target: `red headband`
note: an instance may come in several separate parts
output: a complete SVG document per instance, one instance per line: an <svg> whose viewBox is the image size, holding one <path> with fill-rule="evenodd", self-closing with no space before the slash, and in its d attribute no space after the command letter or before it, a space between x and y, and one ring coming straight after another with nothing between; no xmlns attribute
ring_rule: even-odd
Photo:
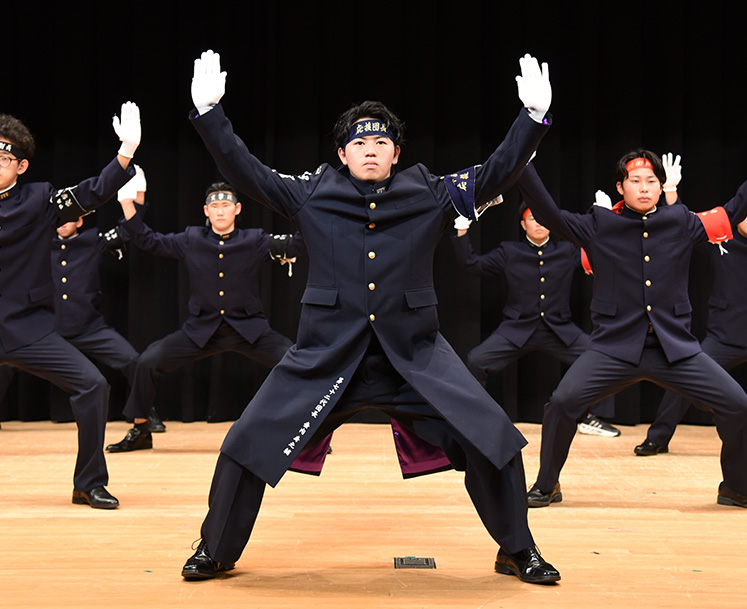
<svg viewBox="0 0 747 609"><path fill-rule="evenodd" d="M522 217L522 221L525 221L527 216L528 215L532 213L530 209L528 208L523 212Z"/></svg>
<svg viewBox="0 0 747 609"><path fill-rule="evenodd" d="M647 168L653 170L653 163L648 159L640 157L630 160L626 165L626 170L629 174L632 170Z"/></svg>

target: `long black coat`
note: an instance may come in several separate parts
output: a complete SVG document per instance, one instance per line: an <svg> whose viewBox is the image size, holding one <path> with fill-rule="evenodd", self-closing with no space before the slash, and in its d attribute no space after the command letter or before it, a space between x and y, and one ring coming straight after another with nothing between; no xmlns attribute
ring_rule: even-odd
<svg viewBox="0 0 747 609"><path fill-rule="evenodd" d="M346 173L324 164L311 173L291 177L270 169L249 153L219 106L201 116L192 115L193 122L226 179L253 199L292 220L303 235L309 254L309 272L298 331L298 340L272 372L228 434L221 450L271 485L276 484L344 392L375 333L391 363L416 392L500 469L527 443L502 410L473 377L440 333L433 280L433 254L439 239L456 214L443 181L420 164L395 174L385 192L361 195ZM501 145L475 173L475 204L485 203L507 189L517 178L548 128L533 121L523 110Z"/></svg>

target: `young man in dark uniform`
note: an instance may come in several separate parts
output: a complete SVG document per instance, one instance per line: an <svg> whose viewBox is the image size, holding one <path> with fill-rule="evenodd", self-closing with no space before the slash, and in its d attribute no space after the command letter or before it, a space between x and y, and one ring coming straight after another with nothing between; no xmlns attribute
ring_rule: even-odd
<svg viewBox="0 0 747 609"><path fill-rule="evenodd" d="M433 175L422 164L396 173L403 125L381 102L365 102L348 110L338 120L334 132L342 167L336 170L324 163L313 172L295 176L278 173L258 161L235 134L219 103L225 89L225 74L220 71L219 57L210 50L196 61L192 89L194 103L193 122L225 177L255 200L296 222L308 249L310 267L296 343L274 369L225 438L216 468L200 545L181 571L186 579L207 579L233 567L250 537L266 484L275 486L303 449L314 445L364 407L373 406L388 415L410 433L444 450L455 469L466 470L465 485L484 524L500 547L494 568L533 583L553 583L561 577L538 553L528 525L521 449L527 442L471 374L439 332L433 277L433 254L440 237L459 213L472 217L517 179L548 128L545 116L551 97L548 74L529 55L521 60L523 76L517 78L520 96L525 106L503 143L483 164L443 178Z"/></svg>
<svg viewBox="0 0 747 609"><path fill-rule="evenodd" d="M520 181L537 219L555 233L587 250L595 270L591 309L594 326L589 349L574 362L545 406L538 478L528 494L529 507L543 507L562 500L559 477L574 435L576 418L593 403L644 379L712 408L722 444L721 463L723 478L716 497L719 504L747 507L747 395L736 381L704 352L690 331L691 313L688 291L689 264L693 246L708 240L716 241L731 237L731 230L747 216L747 182L740 187L735 197L722 207L695 215L683 205L659 204L666 176L661 160L653 152L641 150L625 155L616 166L617 190L624 199L610 210L594 206L589 214L577 214L559 210L542 184L533 166L529 166Z"/></svg>
<svg viewBox="0 0 747 609"><path fill-rule="evenodd" d="M102 375L90 361L55 331L54 286L50 262L52 240L57 226L74 220L106 202L134 173L128 166L140 139L140 118L137 106L129 103L122 105L122 118L114 117L114 127L122 143L117 157L103 169L99 176L82 181L77 186L56 191L50 183L18 184L18 178L27 171L35 147L33 137L23 123L8 115L0 115L0 277L0 364L9 364L49 381L71 394L70 402L78 430L78 454L74 477L73 503L90 505L95 508L117 508L118 502L106 489L108 474L103 452L104 435L108 412L109 387Z"/></svg>
<svg viewBox="0 0 747 609"><path fill-rule="evenodd" d="M476 255L466 234L471 222L460 215L455 222L456 235L451 240L459 265L469 273L480 276L505 276L507 293L502 322L488 338L467 354L467 367L484 387L490 373L496 373L523 356L533 352L541 352L549 354L566 364L570 364L588 348L588 336L571 320L570 293L574 273L583 266L589 275L592 271L581 249L566 241L551 239L550 231L537 222L526 203L522 203L519 209L525 240L502 242L498 247L483 255ZM585 413L579 424L579 432L613 438L621 432L603 419L614 417L614 398L610 397L595 405L592 412Z"/></svg>
<svg viewBox="0 0 747 609"><path fill-rule="evenodd" d="M121 200L125 220L122 224L136 247L153 254L183 260L187 268L190 288L189 316L181 328L148 346L138 359L133 387L123 412L126 417L133 419L135 424L120 442L106 447L107 452L124 452L152 448L152 439L148 417L153 410L158 381L162 375L189 363L229 351L237 352L271 369L278 362L292 344L290 340L270 327L264 314L260 294L260 273L265 263L269 262L276 246L283 245L285 258L292 258L303 252L303 243L297 238L275 238L259 228L238 229L235 222L242 209L235 190L225 182L208 186L203 210L209 221L209 227L190 227L178 234L164 234L153 231L144 222L138 205L130 198Z"/></svg>
<svg viewBox="0 0 747 609"><path fill-rule="evenodd" d="M722 246L711 244L702 246L709 259L712 272L712 287L708 305L708 320L705 337L701 344L702 350L728 371L747 361L747 282L744 278L747 267L747 220L743 220L733 233L733 239ZM670 392L666 392L657 410L656 416L648 430L646 439L633 450L637 456L650 456L668 452L668 446L677 426L689 408L691 400Z"/></svg>
<svg viewBox="0 0 747 609"><path fill-rule="evenodd" d="M56 332L88 357L122 373L130 387L134 379L138 353L126 339L107 323L101 310L102 293L100 267L104 256L113 255L121 258L124 245L123 237L115 227L104 234L95 229L80 230L83 225L83 217L57 227L52 244L52 272L55 289L54 303ZM0 396L4 395L13 376L13 366L2 366L0 370ZM160 423L156 415L148 421L152 428Z"/></svg>

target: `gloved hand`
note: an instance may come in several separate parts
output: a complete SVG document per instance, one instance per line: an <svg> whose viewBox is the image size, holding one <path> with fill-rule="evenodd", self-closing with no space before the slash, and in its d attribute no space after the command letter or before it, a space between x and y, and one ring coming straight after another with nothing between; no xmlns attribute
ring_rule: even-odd
<svg viewBox="0 0 747 609"><path fill-rule="evenodd" d="M454 225L454 229L458 231L459 230L468 230L472 222L473 221L461 215L459 215L455 218Z"/></svg>
<svg viewBox="0 0 747 609"><path fill-rule="evenodd" d="M519 60L522 75L516 77L519 98L527 109L533 120L541 123L550 107L552 92L549 77L548 63L543 63L541 71L537 59L528 54Z"/></svg>
<svg viewBox="0 0 747 609"><path fill-rule="evenodd" d="M144 171L138 166L138 165L134 165L135 169L136 175L121 188L118 191L116 200L121 201L130 199L134 200L137 196L137 192L145 192L147 187Z"/></svg>
<svg viewBox="0 0 747 609"><path fill-rule="evenodd" d="M118 152L118 154L131 159L141 140L141 129L140 114L138 106L132 102L127 102L122 104L121 109L121 119L115 115L112 120L112 124L116 134L122 143Z"/></svg>
<svg viewBox="0 0 747 609"><path fill-rule="evenodd" d="M681 158L679 154L673 159L672 152L663 154L662 161L666 174L666 180L663 186L663 190L666 192L673 192L677 190L677 187L682 177L681 165L680 162Z"/></svg>
<svg viewBox="0 0 747 609"><path fill-rule="evenodd" d="M204 114L220 101L225 92L226 72L220 70L220 55L211 50L202 53L201 57L195 60L193 77L191 87L191 93L194 105L200 114Z"/></svg>
<svg viewBox="0 0 747 609"><path fill-rule="evenodd" d="M608 209L612 210L612 203L610 197L603 191L597 190L595 194L595 200L594 205L596 205Z"/></svg>

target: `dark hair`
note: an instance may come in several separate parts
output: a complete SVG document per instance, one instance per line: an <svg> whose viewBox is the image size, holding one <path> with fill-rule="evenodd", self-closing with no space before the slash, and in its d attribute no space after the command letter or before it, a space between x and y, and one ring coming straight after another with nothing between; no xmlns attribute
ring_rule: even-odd
<svg viewBox="0 0 747 609"><path fill-rule="evenodd" d="M521 220L525 219L523 218L524 212L528 209L530 209L529 206L525 200L522 200L518 209L519 216L520 220Z"/></svg>
<svg viewBox="0 0 747 609"><path fill-rule="evenodd" d="M19 119L7 114L0 114L0 136L19 148L20 148L27 159L32 158L35 152L35 142L31 133L25 125Z"/></svg>
<svg viewBox="0 0 747 609"><path fill-rule="evenodd" d="M614 180L621 183L628 177L628 171L626 167L628 162L636 158L643 158L649 160L653 166L653 172L663 185L666 181L666 172L659 156L651 151L643 149L639 149L628 153L621 158L616 164L614 172Z"/></svg>
<svg viewBox="0 0 747 609"><path fill-rule="evenodd" d="M225 182L217 182L209 185L205 192L205 200L212 193L220 191L228 192L234 195L238 199L238 194L236 190L229 184Z"/></svg>
<svg viewBox="0 0 747 609"><path fill-rule="evenodd" d="M345 143L351 127L360 120L367 117L379 119L387 125L393 138L395 145L402 145L404 141L404 134L405 124L385 105L381 102L375 101L365 101L361 103L353 106L341 115L337 120L333 129L333 137L336 148L344 148Z"/></svg>

